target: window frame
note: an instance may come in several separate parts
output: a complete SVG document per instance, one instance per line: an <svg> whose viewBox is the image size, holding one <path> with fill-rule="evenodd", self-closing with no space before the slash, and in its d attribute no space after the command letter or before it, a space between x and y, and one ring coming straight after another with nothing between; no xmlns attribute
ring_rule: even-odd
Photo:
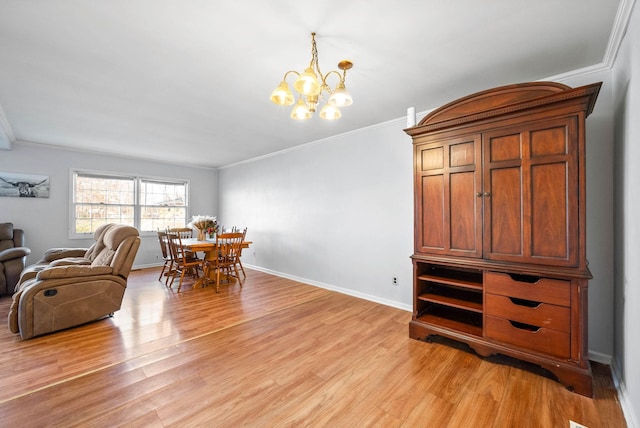
<svg viewBox="0 0 640 428"><path fill-rule="evenodd" d="M70 169L69 188L69 222L68 235L69 239L86 239L92 237L94 233L76 233L76 218L75 213L76 203L76 178L79 176L92 176L96 178L117 179L131 180L133 184L134 199L133 204L133 226L139 230L141 236L152 236L156 234L156 231L141 231L142 220L141 216L143 207L141 203L141 197L143 182L148 182L163 183L173 185L183 185L185 188L185 213L184 224L186 225L190 216L189 194L190 188L190 180L186 179L133 174L118 172L95 170L73 168ZM153 205L145 205L146 208Z"/></svg>

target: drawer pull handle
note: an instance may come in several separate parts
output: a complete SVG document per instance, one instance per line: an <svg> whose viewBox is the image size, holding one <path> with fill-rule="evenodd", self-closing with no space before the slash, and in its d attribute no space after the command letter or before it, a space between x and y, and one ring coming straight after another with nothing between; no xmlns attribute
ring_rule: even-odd
<svg viewBox="0 0 640 428"><path fill-rule="evenodd" d="M513 280L519 282L523 282L533 284L537 283L540 279L540 277L536 276L520 274L510 273L509 275L512 279Z"/></svg>
<svg viewBox="0 0 640 428"><path fill-rule="evenodd" d="M513 304L530 308L537 308L543 303L534 301L522 299L511 297L509 297L509 298Z"/></svg>
<svg viewBox="0 0 640 428"><path fill-rule="evenodd" d="M539 331L541 327L539 327L519 322L509 320L509 321L513 327L518 329L521 330L525 330L530 332L534 332L534 333Z"/></svg>

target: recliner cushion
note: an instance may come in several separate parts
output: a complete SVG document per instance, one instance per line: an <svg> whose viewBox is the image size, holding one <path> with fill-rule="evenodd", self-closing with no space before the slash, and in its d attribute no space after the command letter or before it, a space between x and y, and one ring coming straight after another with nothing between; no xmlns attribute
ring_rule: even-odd
<svg viewBox="0 0 640 428"><path fill-rule="evenodd" d="M0 226L0 240L12 240L13 238L13 224L11 223L1 223Z"/></svg>
<svg viewBox="0 0 640 428"><path fill-rule="evenodd" d="M139 234L136 228L129 226L121 226L109 230L104 237L104 242L106 246L113 250L117 249L120 244L128 237L133 236L138 236Z"/></svg>
<svg viewBox="0 0 640 428"><path fill-rule="evenodd" d="M110 266L111 263L115 254L114 250L105 247L98 255L91 264L92 267L106 266Z"/></svg>
<svg viewBox="0 0 640 428"><path fill-rule="evenodd" d="M138 230L134 227L119 225L119 226L111 228L105 233L103 240L105 246L93 261L91 266L100 266L111 265L112 262L118 248L123 241L132 236L138 236L139 234Z"/></svg>

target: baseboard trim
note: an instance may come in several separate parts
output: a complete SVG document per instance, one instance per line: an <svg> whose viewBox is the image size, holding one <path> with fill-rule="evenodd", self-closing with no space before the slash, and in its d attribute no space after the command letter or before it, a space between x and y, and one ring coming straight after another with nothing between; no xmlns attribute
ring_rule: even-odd
<svg viewBox="0 0 640 428"><path fill-rule="evenodd" d="M615 361L610 365L613 382L618 394L618 397L628 428L640 428L640 424L638 422L638 416L636 415L625 385L620 374L621 372Z"/></svg>
<svg viewBox="0 0 640 428"><path fill-rule="evenodd" d="M159 267L163 266L163 263L152 263L150 264L146 264L136 265L132 266L131 270L134 271L144 269L146 268Z"/></svg>
<svg viewBox="0 0 640 428"><path fill-rule="evenodd" d="M245 267L287 279L319 287L325 289L338 292L347 295L359 298L410 312L412 312L412 306L395 301L352 290L321 282L276 271L244 263Z"/></svg>
<svg viewBox="0 0 640 428"><path fill-rule="evenodd" d="M610 366L612 362L612 356L610 355L597 352L593 351L588 351L588 359L592 361L593 361Z"/></svg>

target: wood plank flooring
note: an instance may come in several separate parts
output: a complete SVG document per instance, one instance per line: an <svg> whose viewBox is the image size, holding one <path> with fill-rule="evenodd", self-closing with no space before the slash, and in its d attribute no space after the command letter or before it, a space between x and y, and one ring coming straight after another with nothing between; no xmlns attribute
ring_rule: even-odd
<svg viewBox="0 0 640 428"><path fill-rule="evenodd" d="M213 288L192 290L188 282L178 294L156 279L160 269L147 269L132 272L122 309L112 318L26 341L0 328L0 427L192 427L308 427L569 427L569 418L590 428L626 426L607 366L595 364L594 399L569 392L558 383L515 364L500 364L480 357L454 343L437 340L422 343L408 338L408 312L247 269L248 277L242 289L238 284L222 287L218 295ZM11 299L1 298L0 317L6 318Z"/></svg>

